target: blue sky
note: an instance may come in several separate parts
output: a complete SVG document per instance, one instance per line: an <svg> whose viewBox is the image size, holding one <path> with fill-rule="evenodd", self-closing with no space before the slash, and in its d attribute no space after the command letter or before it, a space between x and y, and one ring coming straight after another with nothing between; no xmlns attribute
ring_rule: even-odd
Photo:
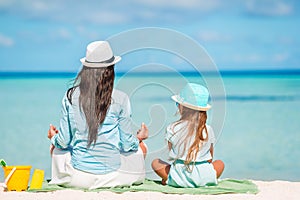
<svg viewBox="0 0 300 200"><path fill-rule="evenodd" d="M127 0L103 1L89 0L85 1L63 0L0 0L0 54L1 60L0 71L77 71L80 64L79 59L84 56L86 44L94 40L105 40L111 36L130 29L146 27L158 27L171 29L187 35L196 41L205 48L220 70L253 70L262 69L266 70L283 69L300 69L300 2L296 0L247 0L243 1L237 0L175 0L171 1L163 0ZM158 51L145 51L137 55L144 63L151 62L162 63L184 71L188 68L171 55L162 61L162 57ZM120 71L125 71L136 65L133 55L125 56L120 64Z"/></svg>

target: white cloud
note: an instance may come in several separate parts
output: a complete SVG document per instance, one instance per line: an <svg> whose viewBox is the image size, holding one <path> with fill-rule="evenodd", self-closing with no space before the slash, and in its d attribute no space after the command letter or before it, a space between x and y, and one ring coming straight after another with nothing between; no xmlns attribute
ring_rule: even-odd
<svg viewBox="0 0 300 200"><path fill-rule="evenodd" d="M239 55L234 55L232 59L233 59L234 62L241 63L258 63L263 61L263 57L259 54L254 53L252 54L243 55L237 54Z"/></svg>
<svg viewBox="0 0 300 200"><path fill-rule="evenodd" d="M127 16L122 14L123 13L119 13L111 11L101 11L97 12L90 12L82 15L83 20L89 22L91 22L97 24L112 24L125 23L128 21L128 17Z"/></svg>
<svg viewBox="0 0 300 200"><path fill-rule="evenodd" d="M178 65L186 64L186 61L180 57L178 56L174 56L176 57L173 57L171 61L172 61L173 64Z"/></svg>
<svg viewBox="0 0 300 200"><path fill-rule="evenodd" d="M69 39L71 36L70 32L66 29L64 28L60 28L62 29L59 29L57 33L58 33L58 36L62 38Z"/></svg>
<svg viewBox="0 0 300 200"><path fill-rule="evenodd" d="M288 53L284 52L282 53L274 53L269 55L263 54L251 53L253 54L237 54L233 56L232 55L232 60L236 63L242 64L246 63L250 64L261 65L266 63L270 63L273 65L280 65L284 63L290 59L290 55Z"/></svg>
<svg viewBox="0 0 300 200"><path fill-rule="evenodd" d="M101 38L101 35L100 37L99 32L91 29L87 29L86 27L82 26L77 26L76 29L76 31L80 36L81 37L87 38L91 40L97 39Z"/></svg>
<svg viewBox="0 0 300 200"><path fill-rule="evenodd" d="M101 1L93 0L88 2L82 1L78 1L64 0L66 1L54 0L49 1L47 0L3 0L0 4L0 8L5 9L6 12L21 16L22 18L54 21L80 24L84 23L101 24L120 24L136 22L177 22L196 15L201 15L205 13L221 9L224 3L220 0L212 0L208 1L204 0L175 0L171 1L167 0L134 0L129 3L126 1L121 0L109 1Z"/></svg>
<svg viewBox="0 0 300 200"><path fill-rule="evenodd" d="M275 63L281 63L288 60L290 56L289 55L288 53L277 53L279 54L274 54L272 57L272 61Z"/></svg>
<svg viewBox="0 0 300 200"><path fill-rule="evenodd" d="M48 38L59 41L63 41L70 40L72 39L72 35L70 31L68 29L64 28L57 28L59 29L55 29L50 31L45 35L44 34L45 39Z"/></svg>
<svg viewBox="0 0 300 200"><path fill-rule="evenodd" d="M104 1L92 1L88 4L82 1L76 1L76 2L67 0L67 1L54 0L50 1L46 0L16 0L6 1L1 3L0 4L0 8L6 10L6 12L21 16L21 17L29 19L41 19L45 20L54 21L73 23L83 23L106 24L117 24L126 22L128 18L129 14L126 10L122 10L122 4L120 5L115 2L111 2L108 4Z"/></svg>
<svg viewBox="0 0 300 200"><path fill-rule="evenodd" d="M2 46L9 47L14 45L14 40L11 38L4 35L0 33L0 46Z"/></svg>
<svg viewBox="0 0 300 200"><path fill-rule="evenodd" d="M217 0L156 0L133 0L129 2L122 0L107 1L103 0L80 1L64 0L65 1L57 0L0 0L0 8L6 12L21 16L22 18L35 19L41 19L45 20L80 24L84 23L99 24L110 24L114 25L119 24L139 22L143 23L148 22L161 23L159 22L169 23L186 22L199 20L199 16L206 17L219 13L236 15L242 13L248 13L258 15L279 16L292 14L294 10L293 5L282 0L251 0L245 1L231 0L227 1Z"/></svg>
<svg viewBox="0 0 300 200"><path fill-rule="evenodd" d="M246 7L247 11L251 14L257 15L268 16L282 16L289 15L293 13L293 5L283 1L265 0L251 0L246 3Z"/></svg>
<svg viewBox="0 0 300 200"><path fill-rule="evenodd" d="M14 2L11 0L0 0L0 8L6 8L11 6Z"/></svg>
<svg viewBox="0 0 300 200"><path fill-rule="evenodd" d="M219 33L221 32L213 31L201 31L198 35L199 40L205 42L229 42L231 40L230 36Z"/></svg>
<svg viewBox="0 0 300 200"><path fill-rule="evenodd" d="M141 4L143 5L150 6L158 8L170 8L189 9L195 10L210 11L220 7L221 5L221 1L219 0L209 0L211 1L203 0L171 0L173 1L167 0L136 0L136 2Z"/></svg>
<svg viewBox="0 0 300 200"><path fill-rule="evenodd" d="M51 4L47 3L48 2L39 1L35 1L27 8L30 8L36 12L43 12L48 11L52 8Z"/></svg>
<svg viewBox="0 0 300 200"><path fill-rule="evenodd" d="M296 42L295 38L290 37L286 36L282 36L277 39L279 40L277 40L280 45L292 45L296 44L297 40Z"/></svg>
<svg viewBox="0 0 300 200"><path fill-rule="evenodd" d="M62 3L59 5L57 1L53 0L54 1L40 0L0 0L0 8L5 9L5 10L16 14L29 16L40 15L44 15L52 11L61 7L62 7L66 6Z"/></svg>

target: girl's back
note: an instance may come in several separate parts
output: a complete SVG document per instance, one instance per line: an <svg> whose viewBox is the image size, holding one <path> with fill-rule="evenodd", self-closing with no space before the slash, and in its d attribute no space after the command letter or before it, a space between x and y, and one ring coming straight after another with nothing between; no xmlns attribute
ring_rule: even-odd
<svg viewBox="0 0 300 200"><path fill-rule="evenodd" d="M187 157L188 153L188 151L187 151L192 145L195 139L195 135L194 135L189 138L186 137L188 133L187 125L188 121L182 121L179 123L174 123L172 124L167 127L166 136L166 140L173 144L171 150L170 148L169 156L175 160L177 159L185 161ZM197 156L194 161L198 162L202 161L206 161L212 159L212 155L210 154L210 150L211 144L215 144L215 136L212 128L208 125L206 125L207 129L208 135L207 141L204 141L199 144L199 150L197 154ZM203 130L203 134L205 135L206 134L205 130ZM186 139L186 144L185 142Z"/></svg>

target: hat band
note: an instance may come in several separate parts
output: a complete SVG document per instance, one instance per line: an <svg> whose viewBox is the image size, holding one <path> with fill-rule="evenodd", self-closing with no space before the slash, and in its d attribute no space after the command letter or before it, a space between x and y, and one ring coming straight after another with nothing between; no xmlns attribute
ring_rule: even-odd
<svg viewBox="0 0 300 200"><path fill-rule="evenodd" d="M90 63L104 63L102 64L108 63L112 63L115 59L115 58L113 55L110 59L100 62L91 62L85 59L85 62Z"/></svg>

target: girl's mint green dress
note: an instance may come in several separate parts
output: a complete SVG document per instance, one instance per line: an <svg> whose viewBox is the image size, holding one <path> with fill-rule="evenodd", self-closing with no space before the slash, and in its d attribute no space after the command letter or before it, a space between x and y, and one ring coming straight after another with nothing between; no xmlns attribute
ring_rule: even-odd
<svg viewBox="0 0 300 200"><path fill-rule="evenodd" d="M210 148L215 142L215 138L213 130L209 125L205 125L207 126L208 136L207 134L208 140L202 143L200 149L194 162L187 167L183 164L187 156L188 150L194 141L194 137L186 143L186 149L187 150L183 151L184 147L183 141L186 137L188 131L186 127L187 123L188 122L184 121L175 126L174 123L168 126L166 133L166 140L172 144L172 147L169 153L169 157L173 160L168 177L167 184L176 187L196 187L214 184L218 184L217 183L216 171L214 169L212 164L207 161L213 158L210 152ZM204 135L207 133L203 133Z"/></svg>

